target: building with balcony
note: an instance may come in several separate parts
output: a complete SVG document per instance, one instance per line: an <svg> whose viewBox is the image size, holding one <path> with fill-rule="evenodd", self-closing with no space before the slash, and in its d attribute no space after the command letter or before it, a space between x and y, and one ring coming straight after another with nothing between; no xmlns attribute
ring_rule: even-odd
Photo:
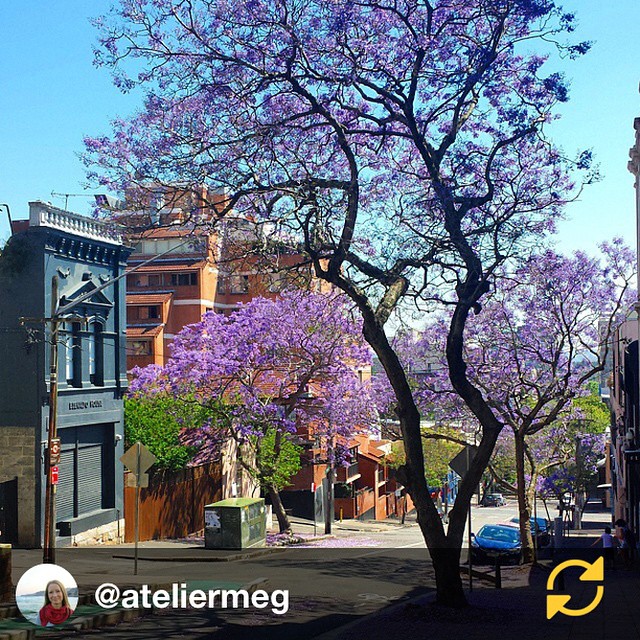
<svg viewBox="0 0 640 640"><path fill-rule="evenodd" d="M129 262L129 274L127 278L127 355L128 369L149 364L163 365L170 354L170 344L184 326L200 321L204 313L211 311L227 314L257 296L274 297L286 287L299 286L319 289L326 286L311 277L310 267L305 264L301 254L276 241L264 226L252 220L230 213L221 220L213 220L215 210L225 206L225 194L207 194L204 188L192 193L166 187L153 196L153 206L148 207L149 212L129 212L118 215L117 220L126 230L134 250Z"/></svg>

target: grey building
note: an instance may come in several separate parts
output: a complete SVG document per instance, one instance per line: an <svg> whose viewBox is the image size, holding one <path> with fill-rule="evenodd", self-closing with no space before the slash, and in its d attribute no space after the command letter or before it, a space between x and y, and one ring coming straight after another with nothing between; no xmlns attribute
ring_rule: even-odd
<svg viewBox="0 0 640 640"><path fill-rule="evenodd" d="M41 320L51 315L51 291L53 275L58 279L60 306L88 295L86 300L73 308L60 326L58 354L58 433L62 446L56 499L58 536L100 535L116 528L122 516L123 469L119 459L123 452L123 395L126 390L125 282L120 280L99 291L100 286L123 273L131 249L124 247L120 236L103 223L61 210L44 202L31 202L29 221L14 221L14 232L0 259L0 518L1 540L23 547L40 547L43 542L45 487L45 454L49 417L49 368L51 324Z"/></svg>

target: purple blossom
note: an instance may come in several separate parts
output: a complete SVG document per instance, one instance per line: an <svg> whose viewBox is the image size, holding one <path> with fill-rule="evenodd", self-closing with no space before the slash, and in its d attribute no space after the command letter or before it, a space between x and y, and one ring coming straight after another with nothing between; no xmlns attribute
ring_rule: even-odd
<svg viewBox="0 0 640 640"><path fill-rule="evenodd" d="M226 439L232 437L241 444L264 437L268 430L274 430L292 442L299 427L308 428L323 450L331 452L332 461L343 464L349 436L359 430L368 430L375 420L367 384L360 381L357 371L369 368L370 355L342 297L290 290L275 300L256 298L228 316L212 312L206 313L201 322L184 327L174 340L170 358L164 367L153 366L133 370L131 392L136 395L168 392L189 402L212 407L212 416L197 429L186 429L182 436L183 443L200 448L195 461L204 461L218 454Z"/></svg>

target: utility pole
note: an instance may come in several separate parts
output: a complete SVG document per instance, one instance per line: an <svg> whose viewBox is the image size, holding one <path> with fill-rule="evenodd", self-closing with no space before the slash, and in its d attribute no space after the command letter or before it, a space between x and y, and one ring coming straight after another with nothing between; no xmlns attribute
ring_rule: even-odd
<svg viewBox="0 0 640 640"><path fill-rule="evenodd" d="M46 471L45 518L43 563L55 563L55 532L56 510L56 486L52 481L52 459L51 455L53 442L57 437L57 411L58 389L58 327L60 320L56 317L58 297L58 278L55 274L52 278L51 293L50 371L49 386L49 418L47 444Z"/></svg>

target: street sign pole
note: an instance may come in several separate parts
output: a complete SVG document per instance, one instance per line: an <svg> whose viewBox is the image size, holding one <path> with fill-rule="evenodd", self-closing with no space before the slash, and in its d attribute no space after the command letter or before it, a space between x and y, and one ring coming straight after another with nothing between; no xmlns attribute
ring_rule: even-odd
<svg viewBox="0 0 640 640"><path fill-rule="evenodd" d="M149 477L146 472L157 460L150 450L141 443L137 442L120 457L120 461L129 469L133 483L127 482L127 486L133 485L135 489L134 530L134 575L137 575L138 567L139 520L140 488L149 486Z"/></svg>
<svg viewBox="0 0 640 640"><path fill-rule="evenodd" d="M137 575L138 571L138 553L139 531L139 513L140 491L141 469L140 459L141 455L141 443L137 441L136 446L136 490L135 513L135 522L134 527L135 531L134 536L135 536L134 561L134 575Z"/></svg>
<svg viewBox="0 0 640 640"><path fill-rule="evenodd" d="M316 519L315 498L316 486L315 482L311 482L311 492L313 504L314 520L314 537L318 536L317 535L317 523Z"/></svg>

